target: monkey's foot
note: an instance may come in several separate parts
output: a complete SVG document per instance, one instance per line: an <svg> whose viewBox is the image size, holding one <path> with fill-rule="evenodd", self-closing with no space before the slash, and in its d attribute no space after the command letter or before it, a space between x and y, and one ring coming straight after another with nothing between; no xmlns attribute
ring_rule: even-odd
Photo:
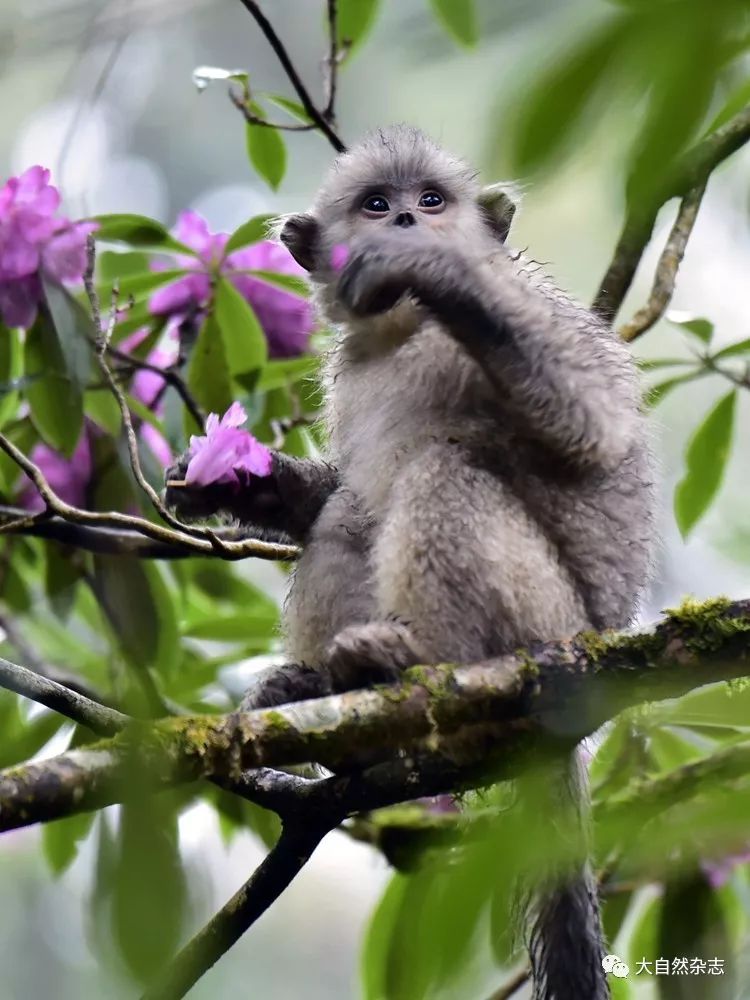
<svg viewBox="0 0 750 1000"><path fill-rule="evenodd" d="M310 667L303 664L288 664L280 667L273 667L259 672L243 696L239 706L239 711L251 711L325 696L331 693L330 680L326 671Z"/></svg>
<svg viewBox="0 0 750 1000"><path fill-rule="evenodd" d="M345 691L377 683L391 683L397 680L403 670L424 661L425 657L408 627L398 622L378 621L344 628L334 639L328 649L327 662L334 691Z"/></svg>

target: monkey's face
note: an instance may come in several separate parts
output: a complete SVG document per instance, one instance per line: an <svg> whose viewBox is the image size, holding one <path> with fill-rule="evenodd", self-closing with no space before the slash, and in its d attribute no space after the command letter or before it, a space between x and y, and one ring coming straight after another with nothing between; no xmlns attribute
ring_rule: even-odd
<svg viewBox="0 0 750 1000"><path fill-rule="evenodd" d="M483 255L492 253L506 236L514 206L508 197L493 189L491 200L484 200L474 172L462 161L447 153L420 131L404 126L396 126L374 133L349 152L339 157L323 184L309 213L288 217L280 233L281 240L322 291L322 305L329 306L330 292L339 276L332 264L332 248L342 244L352 249L398 245L402 239L413 246L424 238L426 251L438 239L466 252Z"/></svg>

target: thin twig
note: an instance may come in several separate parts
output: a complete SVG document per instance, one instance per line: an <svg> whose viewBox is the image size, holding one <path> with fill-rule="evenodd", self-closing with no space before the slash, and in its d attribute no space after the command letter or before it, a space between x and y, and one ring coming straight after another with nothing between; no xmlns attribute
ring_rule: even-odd
<svg viewBox="0 0 750 1000"><path fill-rule="evenodd" d="M40 512L32 513L27 512L22 514L10 521L0 523L0 534L11 534L26 533L28 529L32 529L38 524L43 523L49 520L51 516L50 512L46 509Z"/></svg>
<svg viewBox="0 0 750 1000"><path fill-rule="evenodd" d="M284 891L305 865L322 839L340 822L340 817L333 817L330 825L284 824L278 841L250 878L173 960L159 980L142 995L142 1000L181 1000L204 973L224 955Z"/></svg>
<svg viewBox="0 0 750 1000"><path fill-rule="evenodd" d="M518 992L528 981L531 975L531 969L528 967L523 967L490 996L489 1000L507 1000Z"/></svg>
<svg viewBox="0 0 750 1000"><path fill-rule="evenodd" d="M594 300L592 310L608 322L614 319L631 284L644 251L651 237L658 212L662 204L674 197L683 197L706 182L716 167L750 140L750 105L685 153L677 165L670 183L650 204L632 207L627 216L612 259Z"/></svg>
<svg viewBox="0 0 750 1000"><path fill-rule="evenodd" d="M4 434L0 433L0 447L34 483L48 510L64 520L77 524L101 527L130 529L156 541L174 545L180 548L189 547L194 552L205 555L218 554L227 560L237 560L252 556L275 560L295 559L299 551L296 546L265 542L255 539L227 542L223 540L220 549L209 539L202 539L155 524L143 518L118 512L102 512L86 510L72 506L63 500L54 492L40 468L19 450ZM38 529L45 527L38 524L36 533L41 533Z"/></svg>
<svg viewBox="0 0 750 1000"><path fill-rule="evenodd" d="M335 121L335 106L337 91L337 82L339 58L338 45L338 0L327 0L327 11L329 46L329 50L326 62L326 75L327 97L326 105L322 113L323 117L330 122Z"/></svg>
<svg viewBox="0 0 750 1000"><path fill-rule="evenodd" d="M185 545L179 541L155 541L134 530L122 530L101 526L94 527L53 516L34 518L27 516L21 508L4 505L0 505L0 533L44 538L98 554L134 556L142 559L175 560L191 557L210 557L216 555L212 548L197 549L191 545ZM230 528L223 531L222 538L224 542L242 542L238 529Z"/></svg>
<svg viewBox="0 0 750 1000"><path fill-rule="evenodd" d="M305 132L318 130L318 126L313 123L279 123L270 121L255 114L249 109L245 96L230 87L228 93L230 99L233 104L243 115L246 121L250 124L271 128L282 131L299 132Z"/></svg>
<svg viewBox="0 0 750 1000"><path fill-rule="evenodd" d="M621 338L627 342L631 342L646 332L664 315L673 295L678 270L683 259L688 241L693 229L707 184L707 179L691 190L681 201L677 216L657 265L653 286L647 304L636 312L632 319L618 330Z"/></svg>
<svg viewBox="0 0 750 1000"><path fill-rule="evenodd" d="M300 77L284 45L271 24L255 0L239 0L256 22L276 55L308 116L327 139L337 153L346 152L346 147L324 115L313 102L308 91Z"/></svg>
<svg viewBox="0 0 750 1000"><path fill-rule="evenodd" d="M144 360L139 359L109 344L107 348L108 355L135 369L151 372L158 375L178 393L188 411L202 434L205 427L205 415L175 365L171 365L164 368Z"/></svg>
<svg viewBox="0 0 750 1000"><path fill-rule="evenodd" d="M0 687L26 697L55 711L103 736L111 736L120 731L129 720L127 716L114 709L107 707L56 682L19 665L0 658Z"/></svg>
<svg viewBox="0 0 750 1000"><path fill-rule="evenodd" d="M186 525L171 514L145 476L141 466L137 439L126 397L108 365L106 357L117 316L117 301L119 293L117 282L113 287L111 308L106 324L102 318L98 295L94 282L95 260L95 244L93 236L87 238L87 265L83 279L96 329L95 354L103 376L119 407L125 431L132 472L138 484L164 522L176 530L197 538L207 538L206 530Z"/></svg>

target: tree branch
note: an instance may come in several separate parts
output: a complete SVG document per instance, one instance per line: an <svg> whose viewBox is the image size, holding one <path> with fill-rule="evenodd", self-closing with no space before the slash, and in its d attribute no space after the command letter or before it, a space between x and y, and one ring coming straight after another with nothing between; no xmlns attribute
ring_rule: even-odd
<svg viewBox="0 0 750 1000"><path fill-rule="evenodd" d="M109 708L52 680L21 666L0 658L0 686L41 704L102 735L113 735L121 730L128 721L128 717L115 709Z"/></svg>
<svg viewBox="0 0 750 1000"><path fill-rule="evenodd" d="M314 104L287 51L273 27L255 0L239 0L256 22L276 55L308 116L327 139L337 153L346 152L346 147L324 115Z"/></svg>
<svg viewBox="0 0 750 1000"><path fill-rule="evenodd" d="M643 253L651 237L658 212L662 204L674 197L686 197L689 192L704 185L716 167L750 140L750 105L685 153L678 163L667 187L651 204L644 206L632 206L627 216L611 262L594 299L592 310L608 322L614 319L631 284Z"/></svg>
<svg viewBox="0 0 750 1000"><path fill-rule="evenodd" d="M65 502L54 492L40 468L21 452L4 434L0 433L0 447L33 482L45 503L47 512L74 524L101 527L130 529L150 539L189 550L194 554L213 555L230 560L242 559L251 556L275 560L295 559L299 550L294 546L266 542L256 539L246 539L228 542L222 539L220 548L215 543L215 538L222 538L214 532L214 539L201 539L151 522L143 518L116 512L90 511L75 507ZM44 522L21 518L21 522L13 528L20 533L42 534Z"/></svg>
<svg viewBox="0 0 750 1000"><path fill-rule="evenodd" d="M250 713L176 718L131 724L125 732L90 749L94 755L82 769L76 757L65 787L53 784L51 804L49 773L66 772L68 755L0 773L0 829L8 829L119 800L129 792L119 779L128 760L137 771L139 791L146 779L153 789L208 776L236 781L243 770L315 761L340 772L364 767L364 773L339 775L310 796L330 795L325 808L337 801L347 813L515 776L532 755L571 747L624 708L650 700L677 697L700 685L750 674L750 602L719 599L701 605L689 604L669 613L653 631L637 635L585 633L571 640L536 644L523 653L469 666L411 668L400 686L353 692Z"/></svg>
<svg viewBox="0 0 750 1000"><path fill-rule="evenodd" d="M339 823L340 816L331 819L331 825L317 826L283 825L279 839L252 876L176 957L159 980L143 994L142 1000L181 1000L201 976L221 958L284 891L304 866L324 836Z"/></svg>
<svg viewBox="0 0 750 1000"><path fill-rule="evenodd" d="M664 315L673 295L678 270L683 259L688 241L693 229L707 184L707 180L690 191L682 200L678 214L658 263L651 293L647 304L636 312L632 319L621 327L618 332L621 338L627 342L631 342L647 331Z"/></svg>

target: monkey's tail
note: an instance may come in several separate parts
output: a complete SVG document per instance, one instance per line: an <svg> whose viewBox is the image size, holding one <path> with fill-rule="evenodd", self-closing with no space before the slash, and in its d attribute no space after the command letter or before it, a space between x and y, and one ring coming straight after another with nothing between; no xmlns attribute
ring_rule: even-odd
<svg viewBox="0 0 750 1000"><path fill-rule="evenodd" d="M608 1000L611 995L602 963L605 947L600 915L597 883L587 858L590 821L587 774L579 749L561 767L560 782L555 781L559 773L555 767L549 776L554 788L554 809L566 828L575 831L576 848L562 868L544 879L543 885L535 891L528 945L532 970L533 1000Z"/></svg>

